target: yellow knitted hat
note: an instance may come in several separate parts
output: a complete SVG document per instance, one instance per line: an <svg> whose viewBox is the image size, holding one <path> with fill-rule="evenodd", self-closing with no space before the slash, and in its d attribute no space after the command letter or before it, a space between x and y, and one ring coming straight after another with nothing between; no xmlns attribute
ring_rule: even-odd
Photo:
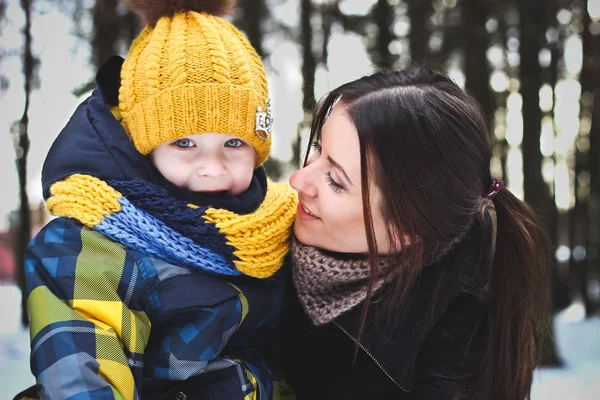
<svg viewBox="0 0 600 400"><path fill-rule="evenodd" d="M128 5L139 14L147 25L132 45L128 56L122 68L119 104L122 116L122 124L137 150L146 155L161 145L188 135L212 132L234 135L250 143L257 152L256 166L262 165L270 152L272 120L266 76L259 56L244 35L222 17L230 12L234 1L152 0L127 0Z"/></svg>

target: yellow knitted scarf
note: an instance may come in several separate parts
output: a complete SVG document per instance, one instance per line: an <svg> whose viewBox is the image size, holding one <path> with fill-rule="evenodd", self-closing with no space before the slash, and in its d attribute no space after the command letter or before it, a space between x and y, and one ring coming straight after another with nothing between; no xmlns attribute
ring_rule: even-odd
<svg viewBox="0 0 600 400"><path fill-rule="evenodd" d="M233 249L233 264L239 272L253 277L264 278L272 275L282 266L284 258L288 251L288 239L291 227L296 215L297 199L295 192L286 184L276 183L269 180L265 198L257 210L249 214L240 215L224 209L208 208L201 214L200 224L212 224L225 239L227 244ZM132 214L130 210L134 208L122 194L103 181L93 176L77 174L53 184L50 190L51 196L47 201L47 207L50 213L56 216L74 218L87 227L104 232L101 228L112 223L119 215ZM198 256L191 247L186 250L192 258ZM170 229L159 222L154 220L163 229ZM192 209L198 206L189 205Z"/></svg>

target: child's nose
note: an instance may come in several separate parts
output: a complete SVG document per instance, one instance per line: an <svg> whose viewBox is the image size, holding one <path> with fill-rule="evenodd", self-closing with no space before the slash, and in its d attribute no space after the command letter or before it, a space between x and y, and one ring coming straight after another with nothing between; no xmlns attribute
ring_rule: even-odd
<svg viewBox="0 0 600 400"><path fill-rule="evenodd" d="M196 173L200 176L209 177L218 177L222 175L225 170L223 160L217 155L212 154L212 155L205 154L197 160L195 164Z"/></svg>

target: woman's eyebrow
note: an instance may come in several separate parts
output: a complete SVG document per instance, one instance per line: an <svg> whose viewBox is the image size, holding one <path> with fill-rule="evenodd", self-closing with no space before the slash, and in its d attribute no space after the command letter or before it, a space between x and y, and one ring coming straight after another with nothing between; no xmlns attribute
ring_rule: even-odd
<svg viewBox="0 0 600 400"><path fill-rule="evenodd" d="M341 172L344 176L347 181L353 186L355 186L354 185L346 173L342 166L329 156L327 156L327 158L330 164L331 164Z"/></svg>

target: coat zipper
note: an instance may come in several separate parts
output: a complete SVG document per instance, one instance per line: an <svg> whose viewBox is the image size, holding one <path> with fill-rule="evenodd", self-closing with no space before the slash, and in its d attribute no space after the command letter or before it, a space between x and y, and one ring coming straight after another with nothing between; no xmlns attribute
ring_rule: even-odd
<svg viewBox="0 0 600 400"><path fill-rule="evenodd" d="M376 364L387 377L397 386L402 390L407 393L411 391L406 389L396 382L396 381L379 362L368 350L367 348L363 346L360 342L346 330L336 322L334 320L334 324L342 331L360 347Z"/></svg>
<svg viewBox="0 0 600 400"><path fill-rule="evenodd" d="M235 364L238 375L238 379L239 379L241 384L244 384L245 381L243 375L245 373L244 369L248 370L254 377L256 381L255 391L258 391L258 396L255 396L260 400L263 398L264 394L264 389L260 380L247 368L245 366L241 360L233 360Z"/></svg>

